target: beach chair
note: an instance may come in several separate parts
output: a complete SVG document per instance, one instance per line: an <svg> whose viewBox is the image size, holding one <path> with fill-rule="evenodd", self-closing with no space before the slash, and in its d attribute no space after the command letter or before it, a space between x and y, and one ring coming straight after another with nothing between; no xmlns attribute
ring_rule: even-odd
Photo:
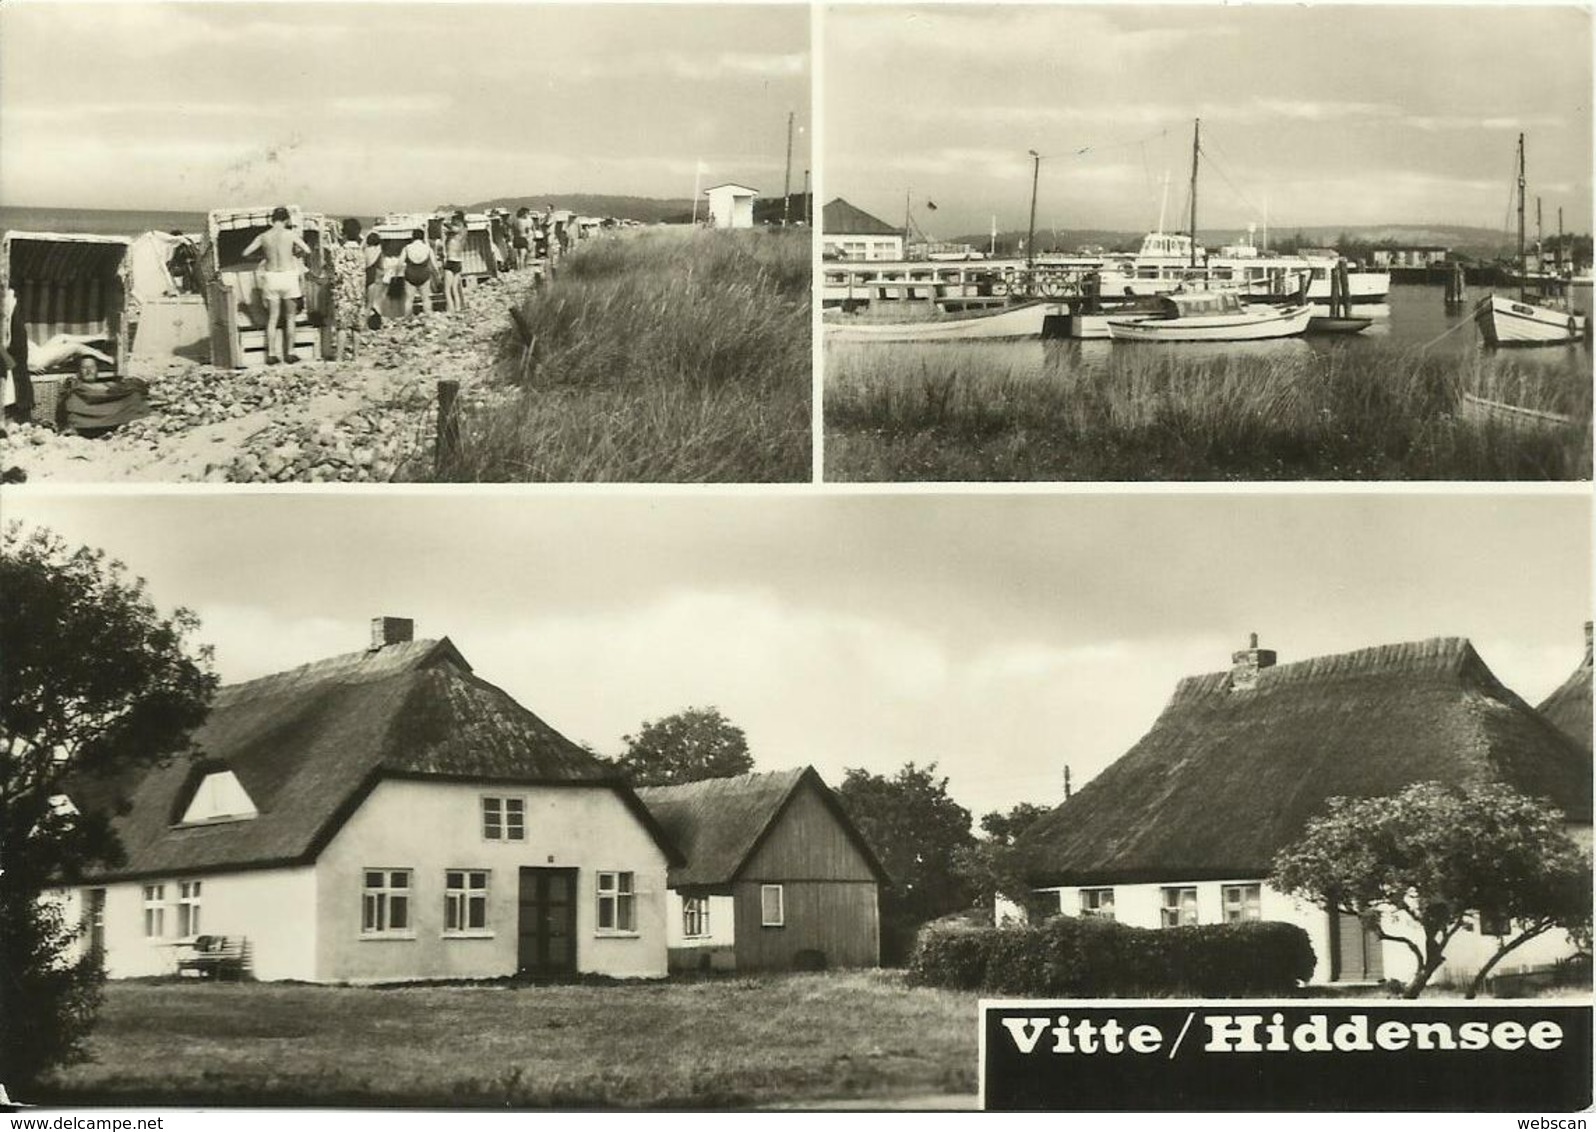
<svg viewBox="0 0 1596 1132"><path fill-rule="evenodd" d="M259 292L258 259L245 260L241 252L262 232L271 226L272 207L213 209L207 219L209 271L207 289L213 364L226 368L250 368L266 364L265 303ZM294 313L293 352L306 359L331 357L333 341L330 252L333 243L325 217L290 206L290 222L312 251L309 270L302 280L303 299Z"/></svg>

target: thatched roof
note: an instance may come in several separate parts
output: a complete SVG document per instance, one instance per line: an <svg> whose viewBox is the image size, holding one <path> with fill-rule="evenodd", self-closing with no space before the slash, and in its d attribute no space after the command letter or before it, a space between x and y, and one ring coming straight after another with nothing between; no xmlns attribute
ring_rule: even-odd
<svg viewBox="0 0 1596 1132"><path fill-rule="evenodd" d="M679 785L638 788L638 794L685 857L685 863L670 870L668 884L673 888L726 886L734 881L773 829L784 810L801 789L813 789L882 883L888 883L885 871L832 792L811 766L792 770L703 780Z"/></svg>
<svg viewBox="0 0 1596 1132"><path fill-rule="evenodd" d="M1251 690L1234 689L1230 670L1184 679L1150 731L1132 749L1026 832L1019 842L1034 884L1125 883L1263 876L1277 851L1293 841L1330 796L1386 796L1418 781L1503 781L1525 795L1548 798L1574 821L1590 822L1592 757L1498 681L1466 640L1440 639L1374 648L1261 669Z"/></svg>
<svg viewBox="0 0 1596 1132"><path fill-rule="evenodd" d="M1591 748L1593 731L1592 692L1592 657L1591 624L1587 622L1585 627L1586 639L1583 660L1566 681L1538 706L1538 710L1557 727L1587 749Z"/></svg>
<svg viewBox="0 0 1596 1132"><path fill-rule="evenodd" d="M446 640L401 643L332 658L219 690L208 720L195 735L202 756L149 770L131 791L131 809L113 823L128 857L115 876L147 876L310 863L381 778L420 778L508 785L603 786L615 790L673 860L679 856L632 791L602 762L560 734L504 692L476 676L453 644ZM231 769L259 812L249 820L177 825L195 788L208 772Z"/></svg>

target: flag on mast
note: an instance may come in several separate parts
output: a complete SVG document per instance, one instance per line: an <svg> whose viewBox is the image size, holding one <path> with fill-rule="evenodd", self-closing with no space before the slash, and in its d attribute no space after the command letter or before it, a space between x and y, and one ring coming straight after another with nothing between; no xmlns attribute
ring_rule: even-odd
<svg viewBox="0 0 1596 1132"><path fill-rule="evenodd" d="M695 184L693 194L693 203L692 222L695 227L697 223L699 199L701 194L701 182L703 173L707 171L705 164L701 158L696 161L695 174Z"/></svg>

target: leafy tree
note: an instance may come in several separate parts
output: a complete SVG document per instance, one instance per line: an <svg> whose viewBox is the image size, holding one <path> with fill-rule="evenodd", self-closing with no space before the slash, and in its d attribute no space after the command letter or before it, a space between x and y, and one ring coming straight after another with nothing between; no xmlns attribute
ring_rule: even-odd
<svg viewBox="0 0 1596 1132"><path fill-rule="evenodd" d="M68 923L50 892L94 866L119 864L123 857L109 826L109 809L118 804L114 783L128 781L129 773L190 750L190 732L204 720L216 682L207 648L191 654L187 639L198 623L186 609L163 618L146 597L143 584L98 550L71 550L55 534L11 524L0 537L0 820L0 1044L0 1080L15 1088L33 1081L44 1069L79 1059L98 1001L102 973L97 953L72 954L80 929ZM91 779L101 804L79 810L63 802Z"/></svg>
<svg viewBox="0 0 1596 1132"><path fill-rule="evenodd" d="M1050 808L1022 801L1006 812L991 811L980 819L980 827L995 845L1010 846L1036 821L1051 812Z"/></svg>
<svg viewBox="0 0 1596 1132"><path fill-rule="evenodd" d="M1024 907L1030 907L1033 895L1019 854L1014 847L1017 840L1036 820L1051 812L1048 808L1023 801L1007 811L989 812L980 819L979 826L985 835L957 853L954 865L974 894L974 899L983 906L990 905L1000 895Z"/></svg>
<svg viewBox="0 0 1596 1132"><path fill-rule="evenodd" d="M1331 798L1325 814L1310 821L1301 838L1276 856L1271 883L1278 889L1378 924L1380 938L1403 944L1416 959L1416 972L1403 994L1415 999L1443 963L1447 944L1477 915L1483 925L1507 925L1497 950L1477 975L1467 993L1472 999L1500 960L1527 941L1558 927L1588 938L1592 910L1590 858L1565 833L1559 811L1495 782L1455 787L1431 782L1416 784L1389 798Z"/></svg>
<svg viewBox="0 0 1596 1132"><path fill-rule="evenodd" d="M915 931L928 920L970 907L977 893L958 866L960 854L976 844L971 829L971 813L948 796L946 777L937 777L935 762L920 768L910 761L890 778L859 769L848 769L837 794L868 844L873 848L894 883L881 896L884 958L898 962L906 955Z"/></svg>
<svg viewBox="0 0 1596 1132"><path fill-rule="evenodd" d="M626 750L614 763L638 785L667 785L740 775L752 771L753 763L744 731L732 723L715 707L691 707L678 713L645 723L637 734L625 736Z"/></svg>

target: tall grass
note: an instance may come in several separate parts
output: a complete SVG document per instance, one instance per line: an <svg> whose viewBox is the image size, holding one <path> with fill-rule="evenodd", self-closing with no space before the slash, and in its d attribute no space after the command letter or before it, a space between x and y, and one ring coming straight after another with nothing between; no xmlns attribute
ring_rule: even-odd
<svg viewBox="0 0 1596 1132"><path fill-rule="evenodd" d="M810 240L806 231L646 232L585 247L563 264L555 281L512 310L495 377L515 395L469 413L463 423L459 456L439 478L475 481L773 482L810 479L811 357L809 320Z"/></svg>
<svg viewBox="0 0 1596 1132"><path fill-rule="evenodd" d="M827 366L825 477L834 480L1236 480L1329 479L1575 480L1591 476L1591 386L1493 356L1441 357L1395 347L1270 355L1182 357L1179 348L1115 348L1104 364L1033 373L989 372L974 349L909 355L856 351ZM1567 425L1513 421L1470 409L1465 394L1569 417Z"/></svg>

